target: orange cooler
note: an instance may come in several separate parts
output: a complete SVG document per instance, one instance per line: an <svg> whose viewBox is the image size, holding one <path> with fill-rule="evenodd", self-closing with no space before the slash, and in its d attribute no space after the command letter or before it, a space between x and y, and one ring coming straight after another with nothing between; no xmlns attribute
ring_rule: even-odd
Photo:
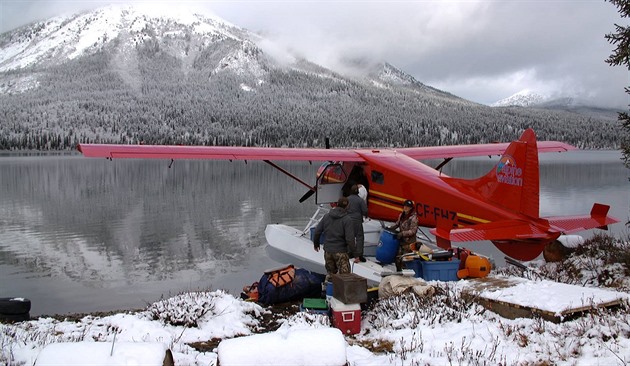
<svg viewBox="0 0 630 366"><path fill-rule="evenodd" d="M332 311L332 322L333 326L339 329L344 334L356 334L360 332L361 328L361 313L360 304L345 304L334 297L331 297L330 304Z"/></svg>

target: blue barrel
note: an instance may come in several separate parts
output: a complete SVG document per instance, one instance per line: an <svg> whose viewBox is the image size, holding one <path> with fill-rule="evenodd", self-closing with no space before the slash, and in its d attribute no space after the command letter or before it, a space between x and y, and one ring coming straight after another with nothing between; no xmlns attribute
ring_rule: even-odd
<svg viewBox="0 0 630 366"><path fill-rule="evenodd" d="M383 230L380 236L379 242L376 249L376 260L381 263L385 264L389 264L394 262L399 248L399 241L396 237L396 233L391 231Z"/></svg>
<svg viewBox="0 0 630 366"><path fill-rule="evenodd" d="M315 226L314 226L310 228L310 238L314 243L314 232L316 228ZM320 236L320 243L318 244L322 245L325 241L325 235L322 231L322 233Z"/></svg>

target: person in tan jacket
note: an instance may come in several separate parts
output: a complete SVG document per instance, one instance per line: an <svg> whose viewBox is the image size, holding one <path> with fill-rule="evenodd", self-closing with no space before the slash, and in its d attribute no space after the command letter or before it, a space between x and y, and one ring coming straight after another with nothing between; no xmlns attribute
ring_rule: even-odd
<svg viewBox="0 0 630 366"><path fill-rule="evenodd" d="M410 253L415 249L416 241L416 237L418 229L418 221L413 201L407 199L403 204L403 209L396 223L388 229L393 230L399 230L396 236L400 241L398 253L395 264L398 272L402 270L402 258L404 254Z"/></svg>

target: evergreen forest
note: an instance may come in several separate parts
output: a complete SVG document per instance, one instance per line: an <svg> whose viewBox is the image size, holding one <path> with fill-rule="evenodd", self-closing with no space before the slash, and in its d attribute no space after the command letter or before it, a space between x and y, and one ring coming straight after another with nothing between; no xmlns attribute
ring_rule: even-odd
<svg viewBox="0 0 630 366"><path fill-rule="evenodd" d="M564 111L514 107L494 108L470 102L426 86L416 81L401 83L376 82L375 77L355 78L346 77L305 62L303 67L276 67L261 61L263 55L251 54L262 73L242 72L229 67L216 69L215 64L230 46L200 53L191 65L183 65L181 60L162 50L159 44L146 43L137 48L137 66L132 70L122 69L107 49L57 65L0 72L0 90L11 91L0 94L0 150L72 150L79 143L162 144L256 146L323 147L325 138L330 138L334 147L400 147L505 142L517 138L521 131L531 127L536 131L539 140L559 140L586 149L619 148L622 140L618 123L615 119L583 115ZM14 83L35 78L38 86L17 92Z"/></svg>

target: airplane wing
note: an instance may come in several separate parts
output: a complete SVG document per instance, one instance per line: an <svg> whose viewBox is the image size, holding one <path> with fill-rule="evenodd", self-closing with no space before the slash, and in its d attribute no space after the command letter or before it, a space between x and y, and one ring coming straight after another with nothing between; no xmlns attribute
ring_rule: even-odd
<svg viewBox="0 0 630 366"><path fill-rule="evenodd" d="M502 155L508 147L510 143L492 143L490 144L462 145L444 146L417 147L396 149L397 151L410 157L418 160L463 157L494 155ZM537 141L538 152L564 152L578 149L568 144L556 141Z"/></svg>
<svg viewBox="0 0 630 366"><path fill-rule="evenodd" d="M163 159L203 159L226 160L286 160L309 161L365 161L355 150L335 149L291 148L257 147L199 146L151 145L90 144L79 144L78 149L85 157L126 158Z"/></svg>
<svg viewBox="0 0 630 366"><path fill-rule="evenodd" d="M79 144L77 149L87 157L123 158L181 159L247 160L285 160L308 161L364 161L363 157L357 151L349 149L286 148L266 147L209 146L146 145L97 144ZM395 150L398 152L418 160L457 157L464 157L494 155L501 155L510 143L496 143L494 144L462 145L404 148ZM539 152L563 152L577 149L572 146L564 143L553 141L539 141L537 144Z"/></svg>

